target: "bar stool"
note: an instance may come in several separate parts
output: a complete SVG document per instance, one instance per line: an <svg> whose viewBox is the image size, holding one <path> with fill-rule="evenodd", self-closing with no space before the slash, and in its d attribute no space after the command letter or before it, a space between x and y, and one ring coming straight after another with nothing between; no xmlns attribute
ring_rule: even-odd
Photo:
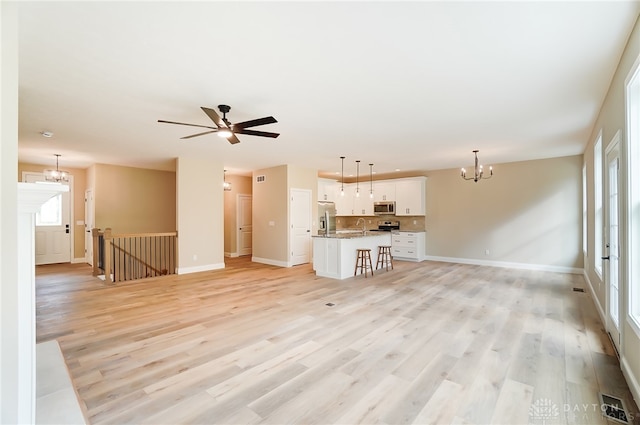
<svg viewBox="0 0 640 425"><path fill-rule="evenodd" d="M387 272L390 266L393 271L393 265L391 251L391 246L389 245L378 246L378 254L377 258L376 271L380 267L386 267Z"/></svg>
<svg viewBox="0 0 640 425"><path fill-rule="evenodd" d="M371 259L371 254L370 256L371 249L357 249L357 255L355 268L354 272L354 276L356 276L358 271L365 274L365 279L367 276L367 269L370 269L373 277L373 269Z"/></svg>

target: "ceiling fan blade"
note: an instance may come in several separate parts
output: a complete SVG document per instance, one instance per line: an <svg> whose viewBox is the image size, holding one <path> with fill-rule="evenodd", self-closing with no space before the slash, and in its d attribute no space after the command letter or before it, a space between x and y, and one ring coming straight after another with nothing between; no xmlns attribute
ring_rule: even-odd
<svg viewBox="0 0 640 425"><path fill-rule="evenodd" d="M268 116L270 117L266 117L233 124L233 128L234 130L247 128L274 123L277 123L277 120L272 116Z"/></svg>
<svg viewBox="0 0 640 425"><path fill-rule="evenodd" d="M241 142L240 141L236 136L237 135L233 134L231 136L226 139L232 144L236 144Z"/></svg>
<svg viewBox="0 0 640 425"><path fill-rule="evenodd" d="M238 134L243 134L257 136L265 137L276 138L281 134L278 133L266 132L247 129L242 129L238 130L233 131Z"/></svg>
<svg viewBox="0 0 640 425"><path fill-rule="evenodd" d="M216 111L210 108L205 107L201 107L201 108L218 127L223 127L224 122L223 121Z"/></svg>
<svg viewBox="0 0 640 425"><path fill-rule="evenodd" d="M165 123L183 125L197 127L207 128L212 129L216 129L216 127L215 127L200 125L185 123L177 122L162 120L158 120L159 123Z"/></svg>
<svg viewBox="0 0 640 425"><path fill-rule="evenodd" d="M217 129L214 130L205 132L204 132L187 136L183 137L180 138L182 139L187 139L200 136L217 132Z"/></svg>

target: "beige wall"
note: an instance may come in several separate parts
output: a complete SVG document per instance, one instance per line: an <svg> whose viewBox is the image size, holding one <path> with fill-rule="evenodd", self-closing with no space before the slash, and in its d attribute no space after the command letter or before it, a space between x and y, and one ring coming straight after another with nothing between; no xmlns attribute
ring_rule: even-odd
<svg viewBox="0 0 640 425"><path fill-rule="evenodd" d="M178 237L178 270L180 274L224 268L224 226L223 165L216 161L197 158L180 158L177 162L176 173L177 179L175 203L178 207L176 212Z"/></svg>
<svg viewBox="0 0 640 425"><path fill-rule="evenodd" d="M287 253L288 245L288 202L287 165L253 171L253 212L252 216L253 228L253 249L252 256L255 261L282 265L286 264L288 257ZM265 176L265 182L256 182L257 176Z"/></svg>
<svg viewBox="0 0 640 425"><path fill-rule="evenodd" d="M109 227L116 233L165 232L176 231L176 172L144 169L102 164L96 164L90 174L91 179L94 180L95 218L95 226L102 229Z"/></svg>
<svg viewBox="0 0 640 425"><path fill-rule="evenodd" d="M73 213L72 217L74 236L74 250L72 260L81 261L85 259L85 231L84 224L77 224L79 221L84 223L85 220L84 199L86 187L86 170L61 166L60 168L70 172L73 178L73 203L72 207ZM35 172L40 173L47 168L52 168L53 164L40 164L18 163L18 180L22 182L22 176L23 172Z"/></svg>
<svg viewBox="0 0 640 425"><path fill-rule="evenodd" d="M237 206L237 197L239 194L248 195L252 195L252 181L251 177L245 176L235 176L227 174L226 179L231 185L231 191L224 191L224 250L226 256L236 256L238 251L236 233L237 227L238 229L236 212Z"/></svg>
<svg viewBox="0 0 640 425"><path fill-rule="evenodd" d="M290 264L289 227L289 194L291 188L308 190L312 191L311 205L313 227L317 221L317 210L314 206L317 198L317 170L286 165L253 171L253 261L277 265L286 266ZM261 183L256 182L256 176L266 176L265 181Z"/></svg>
<svg viewBox="0 0 640 425"><path fill-rule="evenodd" d="M582 211L581 204L582 155L560 158L500 164L494 164L495 175L492 179L475 182L461 180L458 169L441 170L429 172L427 182L427 255L431 256L492 262L521 263L561 269L582 269L581 234Z"/></svg>
<svg viewBox="0 0 640 425"><path fill-rule="evenodd" d="M595 249L594 244L594 158L593 149L595 141L600 131L602 132L603 160L606 156L607 147L618 130L621 130L621 198L623 214L628 204L626 177L630 175L637 179L638 170L627 170L627 149L628 143L625 127L625 116L624 83L634 63L640 57L640 21L637 20L608 91L584 153L585 163L587 167L588 220L587 255L585 261L585 273L590 283L596 304L603 320L606 314L606 290L605 283L595 271L594 266ZM626 318L629 313L629 289L630 283L622 273L620 287L622 296L621 311L621 321L623 340L621 351L621 360L624 372L636 400L640 400L640 334L634 329ZM628 231L622 215L623 220L621 244L622 253L621 262L623 269L627 266L630 259L625 256L625 242ZM605 163L601 164L604 177L606 170Z"/></svg>

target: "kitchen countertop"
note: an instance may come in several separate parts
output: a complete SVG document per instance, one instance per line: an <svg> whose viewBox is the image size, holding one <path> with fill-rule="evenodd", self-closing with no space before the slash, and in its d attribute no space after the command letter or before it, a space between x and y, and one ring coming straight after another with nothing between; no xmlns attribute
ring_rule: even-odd
<svg viewBox="0 0 640 425"><path fill-rule="evenodd" d="M333 234L324 235L314 235L311 237L318 238L326 238L345 239L350 239L367 237L378 236L383 232L375 231L367 231L363 233L362 231L350 231L346 232L337 232Z"/></svg>
<svg viewBox="0 0 640 425"><path fill-rule="evenodd" d="M367 232L364 236L360 230L359 232L349 232L337 233L329 236L319 235L313 237L313 268L317 276L327 277L337 279L345 279L354 276L356 260L357 249L370 249L373 263L376 259L377 252L380 245L391 245L391 232L381 231L375 231Z"/></svg>

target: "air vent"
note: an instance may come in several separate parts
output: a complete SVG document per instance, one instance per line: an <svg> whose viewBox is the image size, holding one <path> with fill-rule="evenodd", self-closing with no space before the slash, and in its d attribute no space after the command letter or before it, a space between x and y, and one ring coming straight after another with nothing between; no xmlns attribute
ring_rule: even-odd
<svg viewBox="0 0 640 425"><path fill-rule="evenodd" d="M256 176L256 182L259 183L265 182L266 178L266 176L264 175L259 175L261 176Z"/></svg>
<svg viewBox="0 0 640 425"><path fill-rule="evenodd" d="M336 305L335 304L330 302L324 305L331 307Z"/></svg>
<svg viewBox="0 0 640 425"><path fill-rule="evenodd" d="M599 397L601 402L601 409L606 418L622 424L630 424L628 416L626 412L626 406L624 405L624 401L619 398L610 395L599 393Z"/></svg>
<svg viewBox="0 0 640 425"><path fill-rule="evenodd" d="M580 288L574 287L573 290L575 292L580 292L584 293L586 291L582 288Z"/></svg>

